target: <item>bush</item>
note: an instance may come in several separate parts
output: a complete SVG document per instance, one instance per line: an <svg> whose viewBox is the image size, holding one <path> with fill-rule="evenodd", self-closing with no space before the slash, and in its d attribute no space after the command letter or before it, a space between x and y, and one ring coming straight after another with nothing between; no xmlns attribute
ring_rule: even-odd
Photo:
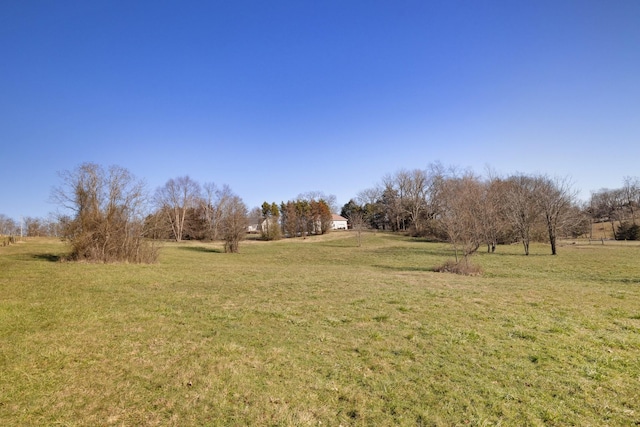
<svg viewBox="0 0 640 427"><path fill-rule="evenodd" d="M62 172L63 185L55 189L53 196L61 205L75 212L74 216L64 216L59 219L64 228L63 237L70 242L72 250L69 259L78 261L152 263L157 260L157 249L145 237L144 221L141 214L146 196L143 182L137 180L125 169L113 165L106 171L98 165L86 162L74 171Z"/></svg>
<svg viewBox="0 0 640 427"><path fill-rule="evenodd" d="M13 244L17 243L16 242L15 236L11 235L9 236L3 236L2 239L2 246L7 246Z"/></svg>
<svg viewBox="0 0 640 427"><path fill-rule="evenodd" d="M452 273L457 274L471 276L475 276L479 275L483 272L480 267L471 263L468 260L464 259L457 262L453 260L448 260L443 264L439 266L434 267L433 271L438 272Z"/></svg>

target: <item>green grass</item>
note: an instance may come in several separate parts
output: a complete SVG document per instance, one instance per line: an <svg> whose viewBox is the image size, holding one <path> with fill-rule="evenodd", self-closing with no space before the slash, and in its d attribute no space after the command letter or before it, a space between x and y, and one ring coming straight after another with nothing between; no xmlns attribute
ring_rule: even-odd
<svg viewBox="0 0 640 427"><path fill-rule="evenodd" d="M638 246L565 245L554 258L546 246L533 246L531 256L524 257L520 246L501 246L495 254L479 253L473 260L482 267L483 276L465 277L430 271L453 255L447 246L382 233L366 235L360 248L352 234L345 232L322 237L271 242L244 241L240 254L223 254L219 244L166 244L156 265L107 265L57 262L66 246L51 240L33 240L0 249L0 425L42 426L233 425L444 425L534 425L627 426L640 424L640 270Z"/></svg>

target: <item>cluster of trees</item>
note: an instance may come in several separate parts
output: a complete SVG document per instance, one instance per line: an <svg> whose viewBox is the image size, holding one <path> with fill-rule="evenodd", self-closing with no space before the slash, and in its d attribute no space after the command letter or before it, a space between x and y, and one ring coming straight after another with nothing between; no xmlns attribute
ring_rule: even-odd
<svg viewBox="0 0 640 427"><path fill-rule="evenodd" d="M239 196L234 193L227 184L219 188L213 183L201 184L187 176L170 179L162 186L156 190L152 199L152 205L155 210L145 218L145 223L150 237L157 239L172 239L178 242L186 239L193 240L223 240L225 252L238 253L240 241L245 237L248 223L248 211L246 205Z"/></svg>
<svg viewBox="0 0 640 427"><path fill-rule="evenodd" d="M47 218L32 217L28 216L23 218L21 222L17 221L2 214L0 214L0 235L13 236L42 237L40 236L60 236L61 231L58 219L52 216Z"/></svg>
<svg viewBox="0 0 640 427"><path fill-rule="evenodd" d="M481 246L486 245L489 252L495 251L497 243L521 241L526 255L532 240L545 240L550 243L552 255L557 253L557 238L562 235L577 236L588 232L591 223L576 203L575 193L567 179L553 179L543 175L516 174L506 177L493 176L482 178L470 172L461 172L435 164L424 170L401 170L392 175L386 175L378 186L363 191L343 206L341 214L350 219L353 228L363 227L408 232L413 235L448 241L454 246L457 262L459 253L464 261Z"/></svg>
<svg viewBox="0 0 640 427"><path fill-rule="evenodd" d="M640 239L640 225L637 224L637 218L640 207L640 179L633 177L624 177L622 188L612 189L602 189L591 194L590 200L586 210L595 222L609 222L613 233L616 239L621 240L636 240Z"/></svg>
<svg viewBox="0 0 640 427"><path fill-rule="evenodd" d="M84 163L74 170L60 172L61 184L53 190L51 199L66 210L65 215L58 215L55 220L46 222L36 218L27 218L19 224L4 215L0 216L0 234L13 236L23 225L27 236L58 236L70 241L72 249L70 259L106 262L118 261L135 262L153 262L158 255L153 241L159 239L188 240L223 240L225 252L238 252L240 241L246 236L249 219L247 206L226 184L219 188L213 183L200 184L188 176L172 178L152 193L148 191L143 181L137 179L126 169L116 166L105 169L96 163ZM261 221L263 237L268 240L277 239L283 236L305 236L309 234L323 234L330 230L332 210L335 205L335 196L326 196L320 192L310 192L284 204L264 203L254 216L265 221Z"/></svg>
<svg viewBox="0 0 640 427"><path fill-rule="evenodd" d="M260 230L263 240L277 240L281 238L280 211L277 204L273 201L270 205L266 200L262 205L258 214L254 216L260 224Z"/></svg>
<svg viewBox="0 0 640 427"><path fill-rule="evenodd" d="M332 214L338 210L335 196L331 195L328 196L318 190L301 194L294 200L283 202L279 205L274 202L270 203L265 201L259 208L255 208L250 214L251 223L258 224L258 229L263 240L277 240L283 236L288 237L305 236L313 234L325 234L331 230Z"/></svg>
<svg viewBox="0 0 640 427"><path fill-rule="evenodd" d="M16 239L15 235L16 236L20 236L22 234L20 228L22 226L12 219L3 214L0 214L0 246L6 246L15 243Z"/></svg>
<svg viewBox="0 0 640 427"><path fill-rule="evenodd" d="M105 262L121 261L130 262L154 262L157 257L157 249L153 243L153 239L168 238L180 241L186 238L223 239L225 252L237 252L240 240L245 236L247 224L247 208L243 202L227 185L219 189L213 184L207 184L202 187L187 176L171 179L151 195L143 181L137 179L126 169L116 166L105 169L95 163L86 163L71 171L65 171L60 174L62 184L54 189L52 199L71 213L60 216L58 222L61 236L71 242L71 259Z"/></svg>
<svg viewBox="0 0 640 427"><path fill-rule="evenodd" d="M299 197L295 200L291 200L280 204L264 202L261 207L257 209L249 216L259 224L258 229L263 240L277 240L283 236L290 237L325 234L331 230L332 212L329 202L321 199Z"/></svg>
<svg viewBox="0 0 640 427"><path fill-rule="evenodd" d="M13 219L8 217L4 214L0 214L0 235L13 236L21 234L21 225Z"/></svg>
<svg viewBox="0 0 640 427"><path fill-rule="evenodd" d="M281 217L280 222L284 236L306 236L312 234L326 234L331 228L332 213L328 203L322 199L318 200L312 199L299 199L294 201L283 202L280 206Z"/></svg>
<svg viewBox="0 0 640 427"><path fill-rule="evenodd" d="M640 179L626 177L621 188L600 190L592 194L588 203L579 206L572 184L566 179L519 173L503 177L490 173L486 178L435 163L425 169L403 170L384 176L379 184L360 193L342 207L341 214L349 219L350 227L359 233L366 228L404 232L416 236L448 241L454 246L456 259L466 260L484 244L491 253L499 243L521 242L527 256L531 241L547 241L553 254L557 254L557 241L560 236L577 236L591 232L591 222L609 222L616 239L640 240L640 225L637 218L640 207ZM299 195L296 199L278 204L265 202L249 213L245 204L227 185L219 187L212 183L200 184L187 176L172 178L152 193L127 170L116 166L105 169L95 163L84 163L74 170L60 173L62 184L53 191L52 198L71 214L46 219L26 217L20 223L0 214L0 236L59 236L71 241L73 258L102 261L154 262L157 252L152 243L154 239L172 239L179 242L185 239L222 240L226 252L236 252L247 231L249 220L260 225L259 231L265 240L325 233L331 229L332 212L337 212L336 197L314 192Z"/></svg>
<svg viewBox="0 0 640 427"><path fill-rule="evenodd" d="M240 240L244 237L247 227L247 207L239 196L233 193L229 186L225 185L219 188L213 183L206 183L202 186L196 181L187 176L182 176L174 179L170 179L161 187L156 190L153 199L154 212L147 216L146 221L147 228L153 238L172 239L179 242L185 239L194 240L224 240L226 252L237 252Z"/></svg>

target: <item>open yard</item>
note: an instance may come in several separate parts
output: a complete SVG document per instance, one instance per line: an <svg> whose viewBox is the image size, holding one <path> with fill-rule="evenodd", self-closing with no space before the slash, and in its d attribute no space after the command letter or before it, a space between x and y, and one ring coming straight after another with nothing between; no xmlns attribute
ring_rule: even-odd
<svg viewBox="0 0 640 427"><path fill-rule="evenodd" d="M239 254L223 254L219 244L166 244L156 265L108 265L59 262L67 247L54 240L33 240L0 249L0 425L39 426L163 426L296 425L519 426L534 425L625 426L640 425L640 245L566 243L554 258L546 245L533 246L531 255L525 258L521 246L499 246L496 254L478 253L473 260L484 269L482 276L466 277L430 271L453 255L448 246L387 234L366 234L360 248L351 232L336 232L323 237L269 242L243 241Z"/></svg>

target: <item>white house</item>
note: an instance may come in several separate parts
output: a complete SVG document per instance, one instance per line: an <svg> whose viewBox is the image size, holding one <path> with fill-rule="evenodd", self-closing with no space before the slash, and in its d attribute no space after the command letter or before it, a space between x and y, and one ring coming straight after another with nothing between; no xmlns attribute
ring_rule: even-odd
<svg viewBox="0 0 640 427"><path fill-rule="evenodd" d="M348 226L348 220L345 218L337 214L332 214L332 218L331 225L332 230L347 230Z"/></svg>
<svg viewBox="0 0 640 427"><path fill-rule="evenodd" d="M263 232L263 231L267 232L267 229L271 229L276 227L280 227L280 225L277 218L271 217L269 217L269 218L261 220L259 226L258 231Z"/></svg>

